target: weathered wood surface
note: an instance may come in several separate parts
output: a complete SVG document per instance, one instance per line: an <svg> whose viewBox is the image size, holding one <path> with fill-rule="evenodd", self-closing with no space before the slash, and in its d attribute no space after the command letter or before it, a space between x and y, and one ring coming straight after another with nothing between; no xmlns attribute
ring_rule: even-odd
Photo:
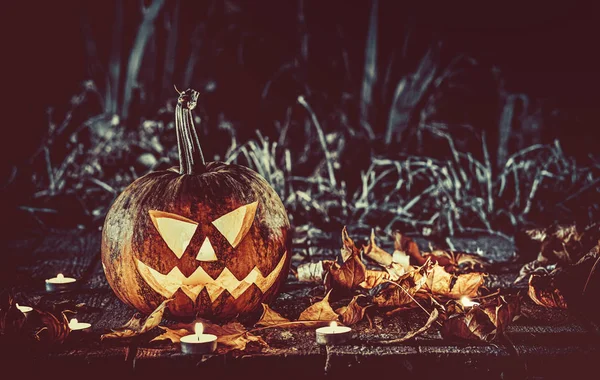
<svg viewBox="0 0 600 380"><path fill-rule="evenodd" d="M61 346L46 353L20 359L12 364L32 373L73 370L94 374L114 374L145 377L161 374L168 376L175 371L190 370L218 376L244 376L252 372L257 377L318 377L329 374L356 376L434 376L483 375L487 378L504 377L557 377L598 371L596 359L600 358L600 333L596 327L564 311L545 309L528 302L523 305L523 317L510 326L508 336L514 345L469 344L444 341L435 328L407 343L389 346L378 344L378 340L395 338L423 324L427 318L421 310L407 311L392 317L375 314L371 325L366 319L354 326L356 333L354 340L347 345L327 348L315 345L314 329L271 329L260 332L270 347L259 351L251 347L246 352L200 358L181 355L177 345L165 342L148 343L148 339L112 340L100 341L100 335L125 323L135 312L116 298L106 281L100 261L100 231L54 231L41 237L10 242L5 250L6 264L0 268L1 284L16 293L17 302L47 309L60 302L85 303L76 316L79 320L91 322L94 328L88 333L72 333ZM286 316L294 318L311 303L311 296L322 294L322 288L298 283L291 275L281 294L272 306ZM477 239L452 239L456 249L473 251L480 247L497 260L507 259L515 249L502 238L487 238ZM495 265L494 272L488 278L488 286L506 288L513 293L519 290L512 284L520 265L514 264ZM45 293L44 279L55 276L59 272L79 278L77 289L59 294ZM295 257L315 260L322 257L308 257L300 251ZM425 249L427 242L419 240L419 245ZM3 353L11 347L0 347Z"/></svg>

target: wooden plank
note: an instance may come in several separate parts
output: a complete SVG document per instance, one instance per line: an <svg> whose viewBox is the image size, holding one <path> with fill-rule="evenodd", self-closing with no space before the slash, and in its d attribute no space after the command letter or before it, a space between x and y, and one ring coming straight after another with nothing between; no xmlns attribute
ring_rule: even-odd
<svg viewBox="0 0 600 380"><path fill-rule="evenodd" d="M93 264L100 258L100 235L99 231L62 231L57 233L52 233L46 236L41 244L26 258L18 265L17 270L24 272L30 277L32 285L38 288L39 286L44 287L44 280L55 276L59 273L76 278L81 281L80 284L85 282Z"/></svg>

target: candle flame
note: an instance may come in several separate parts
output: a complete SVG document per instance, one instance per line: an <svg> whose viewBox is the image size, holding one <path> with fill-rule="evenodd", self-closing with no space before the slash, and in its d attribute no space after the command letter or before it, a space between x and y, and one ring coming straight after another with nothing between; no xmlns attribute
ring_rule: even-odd
<svg viewBox="0 0 600 380"><path fill-rule="evenodd" d="M57 276L58 279L64 279L64 275L61 273L60 272Z"/></svg>
<svg viewBox="0 0 600 380"><path fill-rule="evenodd" d="M74 318L69 321L69 325L73 325L78 323L78 320Z"/></svg>
<svg viewBox="0 0 600 380"><path fill-rule="evenodd" d="M204 328L202 323L199 322L195 324L195 335L199 335L198 336L203 334Z"/></svg>
<svg viewBox="0 0 600 380"><path fill-rule="evenodd" d="M469 297L465 296L462 296L460 300L461 304L465 307L472 307L478 305L479 305L479 303L471 300Z"/></svg>
<svg viewBox="0 0 600 380"><path fill-rule="evenodd" d="M336 321L331 321L329 326L332 327L337 327L337 325Z"/></svg>

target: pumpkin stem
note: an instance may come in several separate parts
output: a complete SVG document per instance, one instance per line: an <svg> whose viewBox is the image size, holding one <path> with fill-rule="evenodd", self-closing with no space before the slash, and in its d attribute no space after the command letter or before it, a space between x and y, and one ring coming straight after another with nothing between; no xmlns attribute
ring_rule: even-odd
<svg viewBox="0 0 600 380"><path fill-rule="evenodd" d="M199 94L196 90L188 89L180 93L175 113L175 122L177 137L180 166L180 174L200 174L206 172L206 165L197 133L195 128L191 111L196 107Z"/></svg>

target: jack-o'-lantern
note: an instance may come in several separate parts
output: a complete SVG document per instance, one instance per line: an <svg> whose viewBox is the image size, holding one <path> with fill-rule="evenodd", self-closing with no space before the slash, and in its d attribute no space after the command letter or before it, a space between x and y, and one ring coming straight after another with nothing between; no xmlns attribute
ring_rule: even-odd
<svg viewBox="0 0 600 380"><path fill-rule="evenodd" d="M275 191L259 174L244 166L214 162L205 163L193 122L191 111L196 105L198 94L195 90L187 90L179 96L175 117L180 163L180 168L153 172L139 178L126 188L115 201L105 219L102 240L102 261L108 282L118 297L126 303L147 314L166 299L172 299L167 307L174 316L200 316L213 319L225 319L253 311L274 297L289 271L290 259L288 234L289 222L284 206Z"/></svg>

